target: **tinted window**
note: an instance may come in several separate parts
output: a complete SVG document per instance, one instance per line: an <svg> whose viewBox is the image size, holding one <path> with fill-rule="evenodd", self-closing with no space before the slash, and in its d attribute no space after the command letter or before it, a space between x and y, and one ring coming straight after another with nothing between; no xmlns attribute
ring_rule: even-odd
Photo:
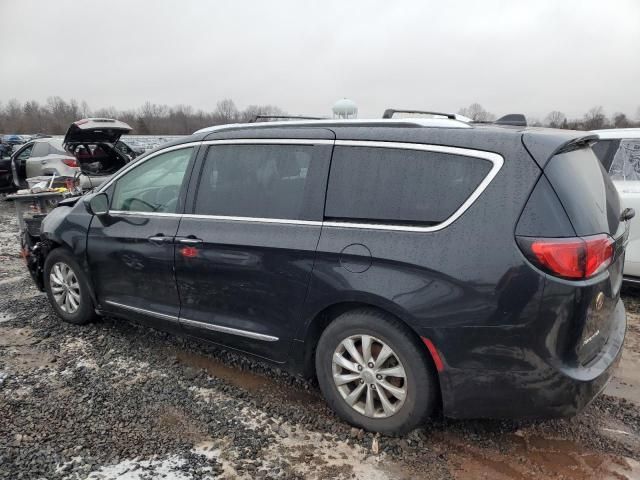
<svg viewBox="0 0 640 480"><path fill-rule="evenodd" d="M567 214L578 236L602 233L608 233L615 235L619 226L620 206L617 190L601 164L590 148L583 148L555 155L550 160L545 169L545 174L551 183Z"/></svg>
<svg viewBox="0 0 640 480"><path fill-rule="evenodd" d="M118 179L115 186L111 207L114 210L144 212L153 212L174 213L178 212L178 203L180 190L193 148L185 148L158 155L142 163Z"/></svg>
<svg viewBox="0 0 640 480"><path fill-rule="evenodd" d="M326 217L396 222L435 224L444 221L456 211L478 186L491 169L493 163L477 158L413 150L363 147L336 147L332 161L325 213Z"/></svg>
<svg viewBox="0 0 640 480"><path fill-rule="evenodd" d="M606 170L609 171L615 153L621 140L608 140L601 140L596 143L592 146L592 149L598 159Z"/></svg>
<svg viewBox="0 0 640 480"><path fill-rule="evenodd" d="M285 219L308 219L308 206L310 198L315 198L322 182L318 180L313 156L320 151L316 147L307 145L219 145L209 148L200 178L195 205L195 213L209 215Z"/></svg>

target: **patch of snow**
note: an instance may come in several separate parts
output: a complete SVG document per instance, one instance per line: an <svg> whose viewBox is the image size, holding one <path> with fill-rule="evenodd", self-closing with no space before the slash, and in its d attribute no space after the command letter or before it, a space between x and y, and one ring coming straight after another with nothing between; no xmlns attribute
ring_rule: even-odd
<svg viewBox="0 0 640 480"><path fill-rule="evenodd" d="M191 479L191 475L178 471L180 467L185 464L185 460L175 456L160 460L146 460L142 461L130 460L126 460L114 465L104 466L97 470L90 472L86 478L96 480L100 479L107 480L139 480L148 479L150 474L155 478L169 478L175 480L187 480Z"/></svg>

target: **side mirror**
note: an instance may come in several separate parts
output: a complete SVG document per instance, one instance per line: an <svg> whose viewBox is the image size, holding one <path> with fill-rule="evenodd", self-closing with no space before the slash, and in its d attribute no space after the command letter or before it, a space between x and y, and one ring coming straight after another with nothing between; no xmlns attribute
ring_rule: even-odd
<svg viewBox="0 0 640 480"><path fill-rule="evenodd" d="M103 216L108 214L109 206L109 200L107 194L103 192L100 192L87 197L84 202L87 210L90 213L97 216Z"/></svg>
<svg viewBox="0 0 640 480"><path fill-rule="evenodd" d="M628 221L635 217L635 210L632 208L625 208L622 213L620 217L621 222L622 221Z"/></svg>

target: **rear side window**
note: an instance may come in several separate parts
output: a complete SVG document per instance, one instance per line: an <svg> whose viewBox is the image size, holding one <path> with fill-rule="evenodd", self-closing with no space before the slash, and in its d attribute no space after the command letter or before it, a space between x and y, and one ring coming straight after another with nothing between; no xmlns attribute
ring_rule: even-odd
<svg viewBox="0 0 640 480"><path fill-rule="evenodd" d="M632 140L621 140L618 148L613 158L609 171L610 176L614 180L627 180L636 181L640 180L640 139L634 139Z"/></svg>
<svg viewBox="0 0 640 480"><path fill-rule="evenodd" d="M337 219L350 219L388 223L411 223L433 225L443 222L449 217L465 202L491 170L493 164L485 159L448 154L405 149L362 147L336 147L333 156L326 202L325 217Z"/></svg>
<svg viewBox="0 0 640 480"><path fill-rule="evenodd" d="M217 145L209 148L203 167L197 192L194 210L195 214L206 215L299 220L316 219L321 213L322 204L316 200L322 196L324 187L323 170L327 166L318 156L323 155L318 147L310 145Z"/></svg>
<svg viewBox="0 0 640 480"><path fill-rule="evenodd" d="M36 142L34 145L32 152L31 157L43 157L49 154L49 148L48 143L44 142Z"/></svg>

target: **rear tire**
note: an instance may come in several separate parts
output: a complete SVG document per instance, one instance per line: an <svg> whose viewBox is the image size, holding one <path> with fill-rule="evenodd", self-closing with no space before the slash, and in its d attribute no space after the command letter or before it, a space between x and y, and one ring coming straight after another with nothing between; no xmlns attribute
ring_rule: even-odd
<svg viewBox="0 0 640 480"><path fill-rule="evenodd" d="M50 252L45 261L44 270L44 286L49 300L56 314L63 320L67 322L80 325L88 323L93 320L96 316L88 282L84 273L79 265L70 253L62 248L56 248Z"/></svg>
<svg viewBox="0 0 640 480"><path fill-rule="evenodd" d="M434 410L437 402L439 388L435 368L413 333L403 324L391 316L372 309L361 309L345 313L336 318L324 331L319 341L316 352L316 368L319 385L328 404L338 415L351 424L367 430L393 435L403 434L424 423Z"/></svg>

